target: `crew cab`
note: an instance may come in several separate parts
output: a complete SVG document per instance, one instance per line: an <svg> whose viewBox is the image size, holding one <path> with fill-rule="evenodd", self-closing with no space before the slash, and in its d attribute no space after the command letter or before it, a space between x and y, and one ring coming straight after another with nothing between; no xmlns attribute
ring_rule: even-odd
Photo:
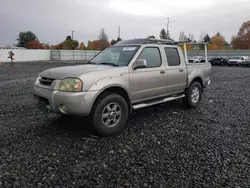
<svg viewBox="0 0 250 188"><path fill-rule="evenodd" d="M184 104L191 108L197 107L201 101L204 90L210 83L211 66L210 62L190 64L186 64L187 60L179 46L166 41L149 39L135 39L133 40L121 41L115 45L104 50L97 55L91 60L87 64L54 68L41 72L35 82L33 92L35 101L39 108L43 110L63 115L68 115L88 117L99 134L105 136L117 134L123 130L132 111L138 109L178 99L182 99Z"/></svg>

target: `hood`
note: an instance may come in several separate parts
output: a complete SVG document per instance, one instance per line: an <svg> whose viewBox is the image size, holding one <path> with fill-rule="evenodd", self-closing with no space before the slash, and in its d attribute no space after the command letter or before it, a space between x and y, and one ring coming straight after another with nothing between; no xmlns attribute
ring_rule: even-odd
<svg viewBox="0 0 250 188"><path fill-rule="evenodd" d="M103 70L117 68L115 67L114 67L106 65L99 65L87 64L85 65L67 66L55 68L49 69L44 71L40 73L40 76L43 77L55 79L59 79L59 80L63 79L67 77L79 77L84 74L87 73L99 71Z"/></svg>
<svg viewBox="0 0 250 188"><path fill-rule="evenodd" d="M228 61L241 61L243 60L237 59L231 59Z"/></svg>

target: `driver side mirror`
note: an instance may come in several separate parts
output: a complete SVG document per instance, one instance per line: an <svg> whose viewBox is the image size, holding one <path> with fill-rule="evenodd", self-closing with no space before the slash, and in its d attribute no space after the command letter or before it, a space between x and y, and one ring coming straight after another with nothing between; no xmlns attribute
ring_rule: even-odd
<svg viewBox="0 0 250 188"><path fill-rule="evenodd" d="M133 67L133 69L137 70L135 69L146 68L147 67L147 63L145 59L138 59L134 62Z"/></svg>

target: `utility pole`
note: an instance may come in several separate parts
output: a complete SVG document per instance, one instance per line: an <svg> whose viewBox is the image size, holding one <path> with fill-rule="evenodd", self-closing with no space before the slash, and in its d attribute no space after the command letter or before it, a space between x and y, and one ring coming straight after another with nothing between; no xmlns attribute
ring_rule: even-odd
<svg viewBox="0 0 250 188"><path fill-rule="evenodd" d="M169 17L167 17L167 39L169 39Z"/></svg>
<svg viewBox="0 0 250 188"><path fill-rule="evenodd" d="M73 41L74 33L75 31L72 31L72 39Z"/></svg>
<svg viewBox="0 0 250 188"><path fill-rule="evenodd" d="M118 26L118 38L120 38L120 26Z"/></svg>

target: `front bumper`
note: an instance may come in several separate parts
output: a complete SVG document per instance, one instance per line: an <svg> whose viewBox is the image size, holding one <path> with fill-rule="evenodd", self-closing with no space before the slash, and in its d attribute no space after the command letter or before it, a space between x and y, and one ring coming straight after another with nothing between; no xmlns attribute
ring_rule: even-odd
<svg viewBox="0 0 250 188"><path fill-rule="evenodd" d="M231 65L241 65L241 62L233 61L230 62L229 60L228 64Z"/></svg>
<svg viewBox="0 0 250 188"><path fill-rule="evenodd" d="M33 94L35 102L38 104L39 108L45 110L43 111L48 111L53 112L59 114L68 115L83 116L87 116L90 114L93 103L98 92L98 91L79 92L75 93L69 92L64 92L51 90L37 86L34 86Z"/></svg>

